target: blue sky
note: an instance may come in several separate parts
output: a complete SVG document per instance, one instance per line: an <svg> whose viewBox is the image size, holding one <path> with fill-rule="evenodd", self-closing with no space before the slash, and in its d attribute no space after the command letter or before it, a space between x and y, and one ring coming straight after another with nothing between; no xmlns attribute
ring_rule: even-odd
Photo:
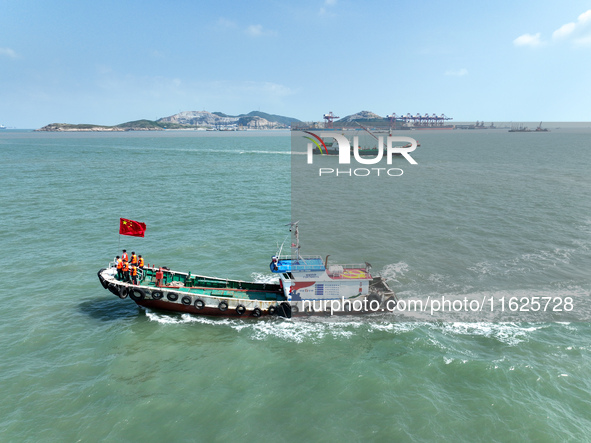
<svg viewBox="0 0 591 443"><path fill-rule="evenodd" d="M0 124L21 128L37 128L53 122L106 124L110 125L138 119L156 119L182 111L209 110L235 115L256 110L295 117L304 120L320 120L328 110L342 117L366 109L382 115L397 113L444 113L458 121L591 121L591 1L428 1L365 1L329 0L218 2L183 1L102 1L0 0Z"/></svg>

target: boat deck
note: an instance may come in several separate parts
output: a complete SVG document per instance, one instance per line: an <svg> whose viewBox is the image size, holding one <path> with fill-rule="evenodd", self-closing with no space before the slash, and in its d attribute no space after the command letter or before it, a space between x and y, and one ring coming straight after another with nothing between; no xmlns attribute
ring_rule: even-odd
<svg viewBox="0 0 591 443"><path fill-rule="evenodd" d="M156 277L157 270L154 268L144 269L144 275L138 282L140 286L146 287L152 289L160 289L164 291L171 290L197 295L243 299L254 300L286 300L279 285L271 283L262 283L225 279L220 279L175 272L168 270L163 271L163 277L159 283Z"/></svg>
<svg viewBox="0 0 591 443"><path fill-rule="evenodd" d="M339 272L331 272L330 267L327 273L332 279L372 279L372 277L366 268L346 268Z"/></svg>
<svg viewBox="0 0 591 443"><path fill-rule="evenodd" d="M215 289L202 287L170 286L157 286L154 284L149 284L145 286L156 288L174 290L182 292L186 292L193 295L198 295L241 299L256 300L284 300L285 298L282 293L279 292L279 287L277 284L277 290L270 290L234 289L223 289L219 288Z"/></svg>

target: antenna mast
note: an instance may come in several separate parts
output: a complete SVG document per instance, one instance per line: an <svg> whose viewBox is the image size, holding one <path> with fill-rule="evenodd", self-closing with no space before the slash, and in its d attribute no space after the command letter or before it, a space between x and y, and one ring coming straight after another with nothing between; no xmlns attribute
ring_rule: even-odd
<svg viewBox="0 0 591 443"><path fill-rule="evenodd" d="M300 253L299 234L299 229L298 225L299 221L289 223L290 227L290 232L294 232L295 239L295 243L291 244L292 253L292 257L295 255L298 261L299 260L301 259Z"/></svg>

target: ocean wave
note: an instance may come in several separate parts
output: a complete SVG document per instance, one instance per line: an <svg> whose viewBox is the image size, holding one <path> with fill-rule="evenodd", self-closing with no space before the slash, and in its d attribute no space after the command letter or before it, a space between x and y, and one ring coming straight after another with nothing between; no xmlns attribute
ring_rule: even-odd
<svg viewBox="0 0 591 443"><path fill-rule="evenodd" d="M409 265L403 262L399 262L397 263L389 264L385 266L379 274L387 280L390 281L397 281L397 277L404 276L409 270Z"/></svg>
<svg viewBox="0 0 591 443"><path fill-rule="evenodd" d="M281 155L292 155L291 151L275 151L255 150L239 150L241 151L236 151L236 153L241 154L262 154ZM220 151L223 152L233 152L231 151Z"/></svg>
<svg viewBox="0 0 591 443"><path fill-rule="evenodd" d="M151 321L166 325L175 324L186 324L193 323L233 329L237 332L247 332L253 340L264 340L270 338L275 338L292 342L298 342L319 340L328 336L344 338L349 338L355 333L347 328L354 327L358 323L323 321L325 319L287 319L275 317L256 320L246 320L200 316L195 316L188 314L175 315L157 312L144 308L147 318Z"/></svg>
<svg viewBox="0 0 591 443"><path fill-rule="evenodd" d="M456 322L452 323L445 323L441 325L437 325L439 330L445 333L456 335L469 336L473 337L476 336L491 338L499 342L514 346L528 340L531 335L537 331L546 328L546 325L521 324L517 323L487 323L483 322L477 323L471 323Z"/></svg>
<svg viewBox="0 0 591 443"><path fill-rule="evenodd" d="M256 272L252 272L251 275L253 281L257 283L274 284L278 284L279 282L279 277L275 274L264 273Z"/></svg>
<svg viewBox="0 0 591 443"><path fill-rule="evenodd" d="M505 276L538 273L542 273L546 269L560 265L570 265L574 253L578 252L574 249L560 248L555 248L551 250L543 250L535 252L522 254L512 258L496 261L485 261L479 262L466 269L479 275L498 276L502 275Z"/></svg>
<svg viewBox="0 0 591 443"><path fill-rule="evenodd" d="M482 337L511 346L515 346L527 341L539 331L548 328L550 324L519 323L515 322L497 323L480 322L476 323L462 322L401 322L379 316L369 316L362 319L357 317L317 317L286 319L276 317L257 320L249 320L196 316L188 314L170 314L152 311L146 308L145 313L148 320L165 325L198 324L231 329L238 333L247 334L252 340L261 341L272 339L277 339L288 342L316 342L327 338L346 339L363 336L367 339L383 334L399 335L412 333L418 336L435 333L441 336L466 337ZM553 323L559 328L572 329L571 323ZM433 340L440 348L445 349L447 345L442 344L442 340Z"/></svg>

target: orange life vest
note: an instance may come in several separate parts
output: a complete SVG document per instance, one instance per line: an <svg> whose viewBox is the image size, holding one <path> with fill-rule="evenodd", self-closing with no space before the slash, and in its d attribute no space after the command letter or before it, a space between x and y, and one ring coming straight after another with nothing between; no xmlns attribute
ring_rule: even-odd
<svg viewBox="0 0 591 443"><path fill-rule="evenodd" d="M123 263L121 259L118 259L117 262L117 269L120 269L118 270L122 269L123 265Z"/></svg>
<svg viewBox="0 0 591 443"><path fill-rule="evenodd" d="M126 262L128 261L128 257L127 253L123 253L122 256L122 260Z"/></svg>
<svg viewBox="0 0 591 443"><path fill-rule="evenodd" d="M124 262L123 263L123 271L125 272L129 271L129 265L127 261L126 261Z"/></svg>
<svg viewBox="0 0 591 443"><path fill-rule="evenodd" d="M131 267L132 273L131 271L132 276L137 276L137 268L136 266L132 266L132 269Z"/></svg>
<svg viewBox="0 0 591 443"><path fill-rule="evenodd" d="M139 266L142 267L144 266L144 261L143 257L140 257L139 260Z"/></svg>
<svg viewBox="0 0 591 443"><path fill-rule="evenodd" d="M131 257L131 263L132 265L137 264L137 257L134 253Z"/></svg>

